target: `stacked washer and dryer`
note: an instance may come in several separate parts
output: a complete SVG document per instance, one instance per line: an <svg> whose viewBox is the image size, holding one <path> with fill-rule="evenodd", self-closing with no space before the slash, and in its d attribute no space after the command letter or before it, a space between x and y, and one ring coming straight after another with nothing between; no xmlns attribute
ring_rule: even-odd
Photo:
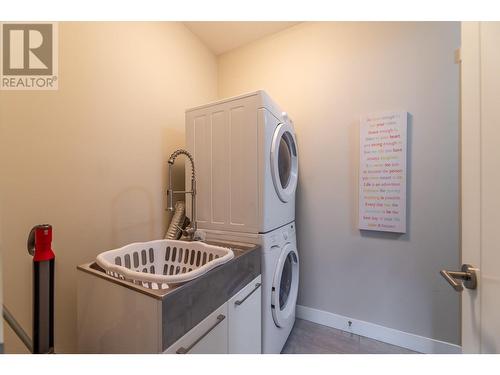
<svg viewBox="0 0 500 375"><path fill-rule="evenodd" d="M263 90L251 93L186 110L186 143L195 160L197 181L197 212L196 217L198 228L204 231L208 239L218 239L259 244L262 249L262 353L280 353L294 324L299 278L299 258L297 250L295 230L295 194L298 177L298 153L293 123Z"/></svg>

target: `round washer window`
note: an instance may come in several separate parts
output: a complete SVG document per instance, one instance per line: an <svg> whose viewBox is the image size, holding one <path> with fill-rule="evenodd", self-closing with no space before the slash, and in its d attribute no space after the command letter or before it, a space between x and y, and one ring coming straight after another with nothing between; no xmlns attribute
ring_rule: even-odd
<svg viewBox="0 0 500 375"><path fill-rule="evenodd" d="M286 188L289 184L291 171L291 160L292 156L289 143L289 133L285 132L282 136L280 140L278 158L278 166L279 176L282 188Z"/></svg>
<svg viewBox="0 0 500 375"><path fill-rule="evenodd" d="M292 284L293 263L296 262L296 258L294 261L295 253L294 255L291 251L287 256L287 257L284 263L280 282L279 299L280 309L282 309L287 303L291 288Z"/></svg>

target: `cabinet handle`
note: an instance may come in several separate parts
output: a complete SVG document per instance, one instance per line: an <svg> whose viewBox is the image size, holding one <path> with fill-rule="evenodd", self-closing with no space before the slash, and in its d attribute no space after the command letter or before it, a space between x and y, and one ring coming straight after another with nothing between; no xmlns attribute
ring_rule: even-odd
<svg viewBox="0 0 500 375"><path fill-rule="evenodd" d="M257 283L255 286L255 288L246 296L241 300L239 300L235 301L235 305L239 306L240 305L246 301L244 300L247 300L261 285L261 283Z"/></svg>
<svg viewBox="0 0 500 375"><path fill-rule="evenodd" d="M226 318L225 315L221 314L217 316L217 321L204 333L190 345L187 348L181 347L175 352L178 354L186 354L198 343L214 329Z"/></svg>

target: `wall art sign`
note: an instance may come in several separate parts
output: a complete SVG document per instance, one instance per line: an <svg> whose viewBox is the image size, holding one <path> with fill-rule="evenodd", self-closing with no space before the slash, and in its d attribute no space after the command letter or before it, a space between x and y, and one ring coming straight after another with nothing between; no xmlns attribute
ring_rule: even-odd
<svg viewBox="0 0 500 375"><path fill-rule="evenodd" d="M359 182L359 229L390 232L406 233L406 193L407 159L407 128L408 112L385 112L362 116L360 122L360 149Z"/></svg>

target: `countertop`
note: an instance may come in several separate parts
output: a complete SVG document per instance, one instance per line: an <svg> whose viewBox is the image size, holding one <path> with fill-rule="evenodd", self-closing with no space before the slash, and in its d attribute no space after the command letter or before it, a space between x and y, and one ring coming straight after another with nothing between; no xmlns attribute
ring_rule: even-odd
<svg viewBox="0 0 500 375"><path fill-rule="evenodd" d="M78 270L106 280L158 300L161 304L162 326L162 343L163 351L167 348L200 322L213 311L223 304L259 275L261 274L261 249L259 245L225 241L207 241L205 243L232 248L235 258L209 271L200 277L182 284L172 285L167 289L156 290L143 287L139 285L107 275L102 268L94 262L84 264L77 267Z"/></svg>

